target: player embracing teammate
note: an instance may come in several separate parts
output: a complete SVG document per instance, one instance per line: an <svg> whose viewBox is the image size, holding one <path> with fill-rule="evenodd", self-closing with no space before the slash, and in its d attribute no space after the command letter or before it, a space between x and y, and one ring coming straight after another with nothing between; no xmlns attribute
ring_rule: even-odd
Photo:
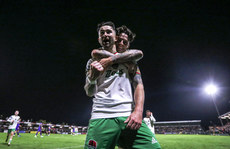
<svg viewBox="0 0 230 149"><path fill-rule="evenodd" d="M88 131L85 143L85 148L112 149L117 145L121 148L137 148L141 149L160 148L159 144L156 140L154 135L142 120L144 97L144 90L143 85L138 67L137 68L136 63L142 56L142 52L138 50L128 50L129 47L135 36L128 28L124 26L118 29L117 36L115 27L112 22L104 22L98 25L98 41L102 47L92 51L93 58L88 61L86 69L86 79L85 90L87 95L93 97L93 105L91 117L89 124ZM133 84L134 90L134 100L133 97L132 88L131 84Z"/></svg>

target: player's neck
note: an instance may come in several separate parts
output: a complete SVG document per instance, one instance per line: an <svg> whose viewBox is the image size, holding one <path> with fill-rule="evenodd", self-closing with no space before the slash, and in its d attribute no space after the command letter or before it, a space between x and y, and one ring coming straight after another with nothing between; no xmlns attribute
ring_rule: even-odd
<svg viewBox="0 0 230 149"><path fill-rule="evenodd" d="M109 47L102 47L103 49L107 51L112 53L116 53L116 48L115 44Z"/></svg>

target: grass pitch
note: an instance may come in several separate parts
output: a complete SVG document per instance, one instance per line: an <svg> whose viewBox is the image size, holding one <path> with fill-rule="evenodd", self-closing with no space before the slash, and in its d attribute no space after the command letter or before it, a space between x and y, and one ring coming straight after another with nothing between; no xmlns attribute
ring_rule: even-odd
<svg viewBox="0 0 230 149"><path fill-rule="evenodd" d="M14 137L10 147L9 148L5 142L6 137L6 133L0 133L0 149L34 149L79 149L83 148L84 142L86 136L84 135L73 136L71 135L52 134L49 136L44 136L42 139L38 134L38 138L34 138L34 134L21 134L22 137L18 137L16 136ZM156 135L157 140L158 140L161 145L162 149L230 149L230 136L220 136L200 135Z"/></svg>

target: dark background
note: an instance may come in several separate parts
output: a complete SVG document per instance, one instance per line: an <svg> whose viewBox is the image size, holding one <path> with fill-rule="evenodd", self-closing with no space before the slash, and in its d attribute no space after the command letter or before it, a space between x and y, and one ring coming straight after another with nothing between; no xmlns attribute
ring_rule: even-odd
<svg viewBox="0 0 230 149"><path fill-rule="evenodd" d="M92 102L91 98L87 97L83 88L85 81L85 65L90 56L91 49L98 47L96 27L99 22L111 20L118 26L125 24L138 35L130 47L143 50L145 56L139 63L142 73L146 96L145 101L145 110L150 109L158 121L181 120L197 120L201 119L204 126L210 125L210 121L219 125L215 108L210 97L204 94L202 87L210 80L216 82L220 89L216 102L221 114L230 111L230 72L229 68L230 62L230 32L229 1L192 1L180 0L175 2L169 1L147 1L143 2L125 1L97 1L93 2L87 1L13 1L0 1L0 113L5 117L13 114L15 109L19 109L21 118L37 120L42 119L56 123L66 122L70 124L87 125L90 117Z"/></svg>

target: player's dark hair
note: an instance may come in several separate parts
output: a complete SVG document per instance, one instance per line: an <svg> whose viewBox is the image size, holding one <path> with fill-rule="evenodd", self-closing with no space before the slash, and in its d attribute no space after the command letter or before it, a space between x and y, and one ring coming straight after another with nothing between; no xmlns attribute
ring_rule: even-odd
<svg viewBox="0 0 230 149"><path fill-rule="evenodd" d="M150 112L150 110L146 110L146 112Z"/></svg>
<svg viewBox="0 0 230 149"><path fill-rule="evenodd" d="M130 43L133 42L133 41L136 36L136 34L132 32L129 28L124 25L120 26L122 27L119 27L116 29L117 35L118 36L123 33L126 33L124 34L128 35L128 39Z"/></svg>
<svg viewBox="0 0 230 149"><path fill-rule="evenodd" d="M116 29L114 23L110 21L106 21L108 22L103 22L98 24L97 27L97 33L99 31L102 26L111 26L115 31Z"/></svg>

